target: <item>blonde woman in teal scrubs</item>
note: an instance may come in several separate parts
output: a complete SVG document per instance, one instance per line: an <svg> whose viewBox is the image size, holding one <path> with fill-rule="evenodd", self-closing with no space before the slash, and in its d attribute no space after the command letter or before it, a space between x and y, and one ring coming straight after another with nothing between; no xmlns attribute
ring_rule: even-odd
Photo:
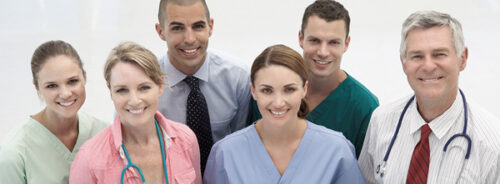
<svg viewBox="0 0 500 184"><path fill-rule="evenodd" d="M0 151L0 182L12 184L29 183L57 184L68 183L70 166L81 145L107 126L106 123L84 113L78 112L86 97L85 89L86 77L80 58L74 48L68 43L61 41L48 41L37 48L32 56L31 67L34 87L47 106L43 110L29 117L26 122L9 133L2 144Z"/></svg>

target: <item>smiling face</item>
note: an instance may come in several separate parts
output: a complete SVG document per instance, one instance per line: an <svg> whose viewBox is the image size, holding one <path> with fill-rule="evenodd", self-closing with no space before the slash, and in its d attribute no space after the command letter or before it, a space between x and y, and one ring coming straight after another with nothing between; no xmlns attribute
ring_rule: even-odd
<svg viewBox="0 0 500 184"><path fill-rule="evenodd" d="M81 69L77 63L73 58L63 55L57 55L59 56L49 57L43 65L41 69L37 74L38 84L37 90L47 105L46 110L47 113L56 117L65 118L73 118L77 116L77 113L85 101L86 95L84 86L86 82L85 77Z"/></svg>
<svg viewBox="0 0 500 184"><path fill-rule="evenodd" d="M169 59L173 66L187 75L192 75L201 67L206 57L209 38L211 36L213 24L213 19L207 20L204 8L202 2L197 2L191 5L184 6L171 3L167 3L166 10L166 17L163 24L164 28L159 24L156 25L156 29L161 39L167 42Z"/></svg>
<svg viewBox="0 0 500 184"><path fill-rule="evenodd" d="M262 115L262 121L266 122L275 123L279 125L283 125L287 123L298 119L297 113L300 107L301 101L305 96L307 89L307 84L304 84L303 81L298 74L286 67L278 65L270 65L263 68L256 72L254 82L251 86L252 96L257 102L259 110Z"/></svg>
<svg viewBox="0 0 500 184"><path fill-rule="evenodd" d="M308 66L311 76L319 78L335 76L335 74L340 72L340 67L342 56L347 49L350 41L350 37L346 37L346 27L344 20L336 20L328 22L325 20L315 15L313 15L308 18L308 22L306 27L303 32L305 33L299 32L299 41L300 45L303 49L303 56Z"/></svg>
<svg viewBox="0 0 500 184"><path fill-rule="evenodd" d="M122 123L127 125L138 126L147 124L153 122L154 116L158 108L158 101L163 91L163 87L155 83L149 78L141 67L134 63L118 61L111 70L109 86L111 97L116 110L120 117Z"/></svg>
<svg viewBox="0 0 500 184"><path fill-rule="evenodd" d="M451 32L448 26L441 26L425 29L417 28L409 32L406 41L407 41L406 58L402 59L402 65L410 85L415 92L417 99L430 100L454 99L458 89L458 85L459 73L465 68L468 53L467 49L458 57L455 50Z"/></svg>

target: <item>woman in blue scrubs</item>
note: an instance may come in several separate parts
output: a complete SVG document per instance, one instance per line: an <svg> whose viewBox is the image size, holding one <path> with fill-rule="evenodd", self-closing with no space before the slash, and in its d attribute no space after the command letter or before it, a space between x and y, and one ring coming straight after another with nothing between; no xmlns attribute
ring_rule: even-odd
<svg viewBox="0 0 500 184"><path fill-rule="evenodd" d="M290 48L283 45L274 45L264 50L254 61L251 71L251 89L253 97L256 101L263 118L246 128L232 134L217 142L213 147L209 157L204 175L204 183L210 184L215 183L343 183L365 183L357 162L353 145L340 133L312 123L304 119L309 112L305 99L308 84L307 79L309 75L305 63L300 54Z"/></svg>

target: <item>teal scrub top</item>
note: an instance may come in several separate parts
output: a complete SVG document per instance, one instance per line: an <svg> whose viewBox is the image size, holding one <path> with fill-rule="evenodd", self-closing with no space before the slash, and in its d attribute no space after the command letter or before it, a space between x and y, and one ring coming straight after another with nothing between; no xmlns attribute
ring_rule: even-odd
<svg viewBox="0 0 500 184"><path fill-rule="evenodd" d="M306 119L316 124L321 125L336 131L342 132L347 139L355 146L356 153L356 157L359 157L368 125L373 111L379 104L377 97L371 93L368 89L347 73L347 78L318 105L310 112ZM248 123L253 123L262 117L254 99L251 100L252 106Z"/></svg>
<svg viewBox="0 0 500 184"><path fill-rule="evenodd" d="M32 184L38 183L43 184L51 183L52 184L68 184L69 174L71 164L76 154L83 143L105 128L109 124L83 113L78 113L79 123L78 122L79 134L76 143L71 153L64 144L53 134L39 122L30 117L27 122L11 131L4 140L0 152L0 179L1 183Z"/></svg>

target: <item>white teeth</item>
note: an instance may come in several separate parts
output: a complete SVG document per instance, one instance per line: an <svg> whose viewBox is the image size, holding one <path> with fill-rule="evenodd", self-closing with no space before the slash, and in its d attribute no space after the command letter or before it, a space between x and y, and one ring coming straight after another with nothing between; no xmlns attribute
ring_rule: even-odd
<svg viewBox="0 0 500 184"><path fill-rule="evenodd" d="M142 109L134 110L129 109L129 113L130 112L134 114L137 114L142 112L144 109L145 108L140 108Z"/></svg>
<svg viewBox="0 0 500 184"><path fill-rule="evenodd" d="M432 78L434 79L423 79L424 82L428 82L435 81L438 79L436 78Z"/></svg>
<svg viewBox="0 0 500 184"><path fill-rule="evenodd" d="M323 61L325 62L315 60L316 63L321 64L327 64L331 62L328 61Z"/></svg>
<svg viewBox="0 0 500 184"><path fill-rule="evenodd" d="M272 111L271 110L272 114L279 115L283 114L287 111L275 112L277 111Z"/></svg>
<svg viewBox="0 0 500 184"><path fill-rule="evenodd" d="M195 52L197 49L194 49L190 50L184 50L185 52L190 54Z"/></svg>
<svg viewBox="0 0 500 184"><path fill-rule="evenodd" d="M70 106L71 105L76 101L73 101L69 102L63 103L65 102L59 102L60 105L65 106Z"/></svg>

